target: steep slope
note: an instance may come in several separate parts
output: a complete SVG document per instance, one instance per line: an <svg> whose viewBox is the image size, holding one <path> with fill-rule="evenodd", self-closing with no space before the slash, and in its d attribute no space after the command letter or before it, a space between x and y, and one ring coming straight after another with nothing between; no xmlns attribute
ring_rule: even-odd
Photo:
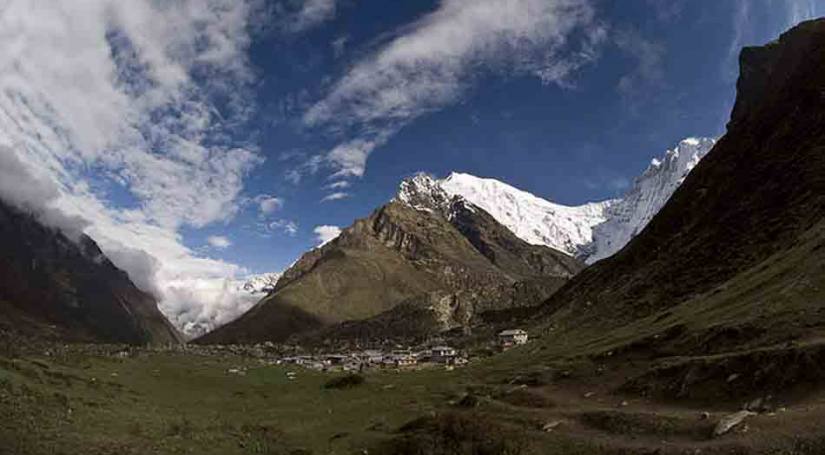
<svg viewBox="0 0 825 455"><path fill-rule="evenodd" d="M27 336L65 340L142 344L178 343L180 339L177 332L160 312L153 297L135 287L126 274L113 265L90 238L83 236L75 243L59 231L43 225L33 216L0 202L0 284L0 326L7 331L21 332Z"/></svg>
<svg viewBox="0 0 825 455"><path fill-rule="evenodd" d="M398 196L367 218L357 221L337 238L307 253L281 276L273 292L246 314L198 340L204 343L229 343L282 340L296 333L305 332L345 321L367 319L391 310L402 302L425 307L425 311L444 313L434 330L468 323L476 313L491 309L534 304L544 298L581 269L581 264L560 252L541 246L530 245L516 237L482 210L458 198L452 198L442 191L431 178L420 174L402 183Z"/></svg>
<svg viewBox="0 0 825 455"><path fill-rule="evenodd" d="M745 48L740 57L741 72L736 103L726 134L688 176L663 209L624 250L586 270L556 294L542 308L550 326L572 329L582 345L609 347L611 343L634 343L645 336L659 334L643 343L662 352L697 355L766 346L781 342L819 339L825 324L825 279L821 272L825 257L825 101L825 60L809 58L825 53L825 20L804 23L763 48ZM596 344L587 334L602 339Z"/></svg>
<svg viewBox="0 0 825 455"><path fill-rule="evenodd" d="M572 207L551 202L496 180L481 178L466 174L453 173L437 183L450 195L462 197L491 214L497 221L508 228L520 238L531 244L548 246L580 258L589 264L610 256L622 248L643 228L665 203L699 161L714 146L715 140L704 138L689 138L682 141L673 149L667 151L662 159L654 159L648 169L634 181L632 188L620 198Z"/></svg>

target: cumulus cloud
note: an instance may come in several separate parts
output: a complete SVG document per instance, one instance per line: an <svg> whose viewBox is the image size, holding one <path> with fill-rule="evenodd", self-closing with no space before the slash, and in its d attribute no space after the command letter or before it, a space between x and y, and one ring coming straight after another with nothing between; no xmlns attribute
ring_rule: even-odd
<svg viewBox="0 0 825 455"><path fill-rule="evenodd" d="M232 242L228 238L224 236L210 236L206 239L210 246L220 249L225 249L231 246Z"/></svg>
<svg viewBox="0 0 825 455"><path fill-rule="evenodd" d="M605 38L605 29L596 22L594 10L589 0L443 0L434 11L404 29L393 39L357 63L331 87L327 95L304 113L303 120L308 127L321 127L347 138L329 152L325 158L339 177L358 177L363 175L369 153L387 142L399 129L424 114L435 111L457 101L473 83L473 78L483 71L514 72L521 74L534 74L545 82L567 85L570 74L597 57L599 45Z"/></svg>
<svg viewBox="0 0 825 455"><path fill-rule="evenodd" d="M209 327L217 323L210 305L217 291L204 284L246 273L240 266L199 256L183 245L178 229L184 226L198 227L232 218L239 209L244 177L263 160L253 146L229 145L227 138L252 109L247 90L254 77L247 60L252 12L261 6L252 1L214 0L207 3L191 0L168 2L127 2L108 0L57 3L47 0L6 0L0 19L0 162L0 198L39 214L65 230L79 227L95 239L114 263L128 272L135 283L159 297L161 310L183 331L193 323ZM203 289L206 294L183 297L178 288ZM112 193L127 193L132 200L126 202L113 200Z"/></svg>
<svg viewBox="0 0 825 455"><path fill-rule="evenodd" d="M266 195L260 195L255 198L255 201L258 205L260 215L265 217L272 214L282 207L284 203L283 199L274 196Z"/></svg>
<svg viewBox="0 0 825 455"><path fill-rule="evenodd" d="M338 237L341 233L341 229L337 226L325 225L317 226L313 229L320 247L323 245Z"/></svg>

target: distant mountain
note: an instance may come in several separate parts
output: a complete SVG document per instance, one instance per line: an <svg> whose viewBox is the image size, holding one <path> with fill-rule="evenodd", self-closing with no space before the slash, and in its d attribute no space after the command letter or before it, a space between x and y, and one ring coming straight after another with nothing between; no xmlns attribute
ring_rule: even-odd
<svg viewBox="0 0 825 455"><path fill-rule="evenodd" d="M418 327L416 334L469 326L479 313L495 309L532 305L548 296L583 267L581 263L563 253L541 245L532 245L520 239L483 210L462 198L449 195L432 179L425 175L418 175L403 182L397 196L367 218L357 221L333 240L308 252L283 274L272 292L242 317L198 339L201 343L234 343L284 340L292 335L320 329L344 322L366 320L391 311L402 303L414 307L421 319L404 321L407 327ZM370 336L392 336L389 325L379 325L378 330L370 330ZM389 316L381 320L396 320Z"/></svg>
<svg viewBox="0 0 825 455"><path fill-rule="evenodd" d="M253 295L265 295L273 291L281 275L279 272L272 272L255 275L251 275L240 281L238 289Z"/></svg>
<svg viewBox="0 0 825 455"><path fill-rule="evenodd" d="M83 234L77 239L70 239L59 230L45 226L34 217L0 201L0 317L0 328L5 332L19 333L26 336L56 340L140 344L156 344L177 343L181 341L180 335L161 313L154 298L136 287L126 273L114 266L93 240Z"/></svg>
<svg viewBox="0 0 825 455"><path fill-rule="evenodd" d="M548 201L499 181L460 173L453 173L436 184L450 195L460 196L486 211L520 238L531 244L548 246L592 263L610 256L625 246L650 220L667 201L671 195L697 163L715 145L715 140L704 138L689 138L682 141L672 150L667 151L663 159L655 159L644 173L636 179L631 189L620 198L577 206L566 206Z"/></svg>

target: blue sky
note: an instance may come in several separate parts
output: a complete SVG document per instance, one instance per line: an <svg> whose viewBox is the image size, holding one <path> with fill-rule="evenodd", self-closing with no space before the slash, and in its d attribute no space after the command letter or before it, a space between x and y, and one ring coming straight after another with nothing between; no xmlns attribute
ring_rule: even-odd
<svg viewBox="0 0 825 455"><path fill-rule="evenodd" d="M51 0L8 0L0 17L0 196L68 232L86 232L140 287L157 295L161 310L181 329L192 335L232 319L257 301L237 288L249 274L282 270L336 227L345 227L392 198L401 179L421 170L441 177L454 170L497 179L560 203L576 204L620 195L651 160L685 137L722 135L734 97L739 48L767 42L798 21L825 14L825 2L812 0L211 0L55 2Z"/></svg>
<svg viewBox="0 0 825 455"><path fill-rule="evenodd" d="M227 224L186 234L193 247L207 235L229 236L234 248L211 252L259 271L281 269L316 242L313 227L320 225L346 226L391 198L401 179L420 170L443 176L453 170L497 178L551 200L571 205L619 195L651 159L687 136L716 136L722 134L734 96L738 49L742 45L759 44L775 38L799 14L788 2L759 0L744 5L738 1L709 2L619 1L594 2L594 19L584 27L605 27L606 35L598 45L593 59L558 83L543 84L535 75L512 69L495 67L499 62L486 62L473 70L466 87L457 98L413 119L370 154L363 177L341 180L350 183L345 200L320 202L330 191L332 169L304 172L297 183L287 177L306 160L325 153L349 137L307 126L301 116L330 91L329 87L402 34L411 32L408 27L440 7L437 1L399 2L369 1L339 1L334 17L316 27L298 34L268 33L258 37L251 49L252 61L262 76L257 91L258 111L252 125L267 161L248 178L246 192L274 194L285 201L274 217L296 223L295 234L276 230L263 237L255 227L258 215L251 209Z"/></svg>

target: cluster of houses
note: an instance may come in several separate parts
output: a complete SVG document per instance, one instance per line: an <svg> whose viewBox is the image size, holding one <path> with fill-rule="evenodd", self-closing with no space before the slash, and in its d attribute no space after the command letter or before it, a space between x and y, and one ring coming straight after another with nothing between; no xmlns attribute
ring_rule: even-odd
<svg viewBox="0 0 825 455"><path fill-rule="evenodd" d="M437 346L429 349L418 351L410 349L400 349L387 352L376 350L366 350L342 354L303 355L284 357L277 362L283 364L293 364L308 368L320 370L331 370L360 371L370 368L392 368L397 369L444 365L449 366L461 365L466 363L467 359L454 348L447 346Z"/></svg>
<svg viewBox="0 0 825 455"><path fill-rule="evenodd" d="M345 353L305 355L297 355L281 357L276 363L281 364L290 364L323 371L332 370L355 371L378 368L406 369L423 368L430 366L444 366L451 367L468 363L467 357L451 346L435 346L430 348L421 350L409 349L396 349L391 351L373 350L369 349ZM497 344L503 350L528 343L528 333L521 329L511 329L500 332L497 337Z"/></svg>

